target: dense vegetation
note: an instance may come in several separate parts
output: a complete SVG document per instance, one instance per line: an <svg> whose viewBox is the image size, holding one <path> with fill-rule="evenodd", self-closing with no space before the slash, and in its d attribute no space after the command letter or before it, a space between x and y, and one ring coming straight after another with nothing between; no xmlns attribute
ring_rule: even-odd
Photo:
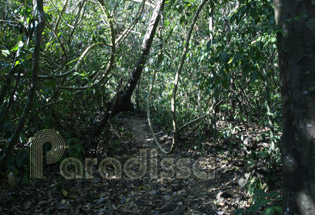
<svg viewBox="0 0 315 215"><path fill-rule="evenodd" d="M253 200L248 209L254 214L256 209L263 207L266 214L277 214L281 209L279 203L275 200L279 194L271 191L279 191L279 182L281 119L280 87L276 33L280 31L275 26L274 8L270 0L250 0L240 1L218 0L207 1L193 0L166 0L158 25L155 31L152 44L147 43L150 51L145 60L141 77L137 82L127 109L140 112L147 112L147 101L151 110L153 130L163 129L168 131L170 136L174 134L174 120L179 128L192 120L198 119L176 133L180 150L194 149L206 157L208 149L203 143L208 141L227 146L221 150L239 149L247 168L251 174L244 188ZM114 137L112 126L115 122L115 117L114 104L127 87L132 73L143 54L144 45L156 3L147 0L97 1L50 0L43 3L45 22L40 22L39 17L41 12L34 2L9 0L0 2L0 69L0 129L2 178L13 174L23 184L29 184L29 138L39 131L45 129L54 129L60 132L69 146L73 157L80 157L101 142L106 151L113 151L115 147L120 147ZM39 29L39 24L44 24L41 35ZM251 170L261 168L263 172ZM242 215L244 208L237 212ZM97 128L101 132L92 132ZM37 73L33 73L38 66Z"/></svg>

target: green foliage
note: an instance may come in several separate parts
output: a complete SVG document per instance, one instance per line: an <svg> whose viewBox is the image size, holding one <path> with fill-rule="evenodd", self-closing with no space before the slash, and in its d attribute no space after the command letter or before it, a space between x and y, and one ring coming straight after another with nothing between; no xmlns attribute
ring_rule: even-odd
<svg viewBox="0 0 315 215"><path fill-rule="evenodd" d="M74 139L74 144L71 145L69 151L69 157L75 158L81 160L83 159L86 153L84 148L83 148L82 144L79 143L78 140Z"/></svg>
<svg viewBox="0 0 315 215"><path fill-rule="evenodd" d="M179 127L203 114L211 114L202 121L189 127L182 134L185 138L187 133L194 137L187 145L203 155L207 155L207 149L203 143L213 141L226 146L218 153L231 155L234 149L246 148L245 139L250 137L251 129L256 131L255 144L264 143L267 147L248 148L243 160L251 170L245 189L253 198L249 208L236 210L234 214L281 214L280 193L264 191L274 189L281 157L279 148L281 129L281 113L280 90L276 46L276 34L282 31L274 27L274 12L271 0L224 1L212 0L207 3L195 25L183 69L180 77L176 101L177 109L177 121ZM4 174L18 183L29 183L29 153L25 148L28 139L38 131L46 128L59 130L69 146L68 156L82 160L93 145L84 143L89 139L77 136L86 136L91 125L101 121L98 117L108 112L115 95L127 82L141 53L143 37L147 29L152 10L151 6L145 6L139 17L135 17L141 4L134 1L104 1L111 17L108 21L99 3L90 1L70 1L63 14L64 2L59 0L45 1L46 25L43 32L40 58L38 84L32 108L14 151L9 160L9 164ZM10 5L5 1L0 2L0 92L4 90L3 86L7 83L8 87L0 104L0 151L7 147L7 143L18 125L32 85L32 65L35 39L34 32L39 19L32 1L20 1L12 0ZM139 105L140 110L145 110L149 86L152 80L153 71L158 71L150 105L153 124L172 132L171 109L171 99L175 73L180 63L186 36L197 8L202 0L167 0L163 14L146 64L132 101ZM123 129L111 130L111 126L116 123L114 118L100 137L88 137L104 144L105 150L115 150L124 146L120 138L132 139L132 133ZM106 73L112 53L112 33L109 24L109 20L114 21L112 30L116 39L130 26L137 21L126 38L116 46L112 67L109 73ZM105 43L90 50L75 71L65 75L75 67L86 48L95 43ZM62 184L58 184L58 189L63 196L67 197L67 192ZM212 110L212 106L217 102L221 103ZM45 151L49 149L49 144L45 144ZM9 77L10 70L14 74Z"/></svg>
<svg viewBox="0 0 315 215"><path fill-rule="evenodd" d="M29 175L29 154L28 150L19 150L15 152L10 158L8 166L6 173L8 176L11 174L11 180L14 180L14 182L11 181L11 183L21 184L24 183L28 184L30 182Z"/></svg>
<svg viewBox="0 0 315 215"><path fill-rule="evenodd" d="M238 209L234 211L234 215L247 215L256 214L261 211L262 207L264 209L263 210L261 214L266 215L272 215L281 214L282 210L281 206L281 198L279 193L274 191L274 192L267 193L263 190L256 190L254 193L254 197L251 205L246 212L244 209Z"/></svg>
<svg viewBox="0 0 315 215"><path fill-rule="evenodd" d="M222 101L194 132L196 138L191 146L204 150L200 143L210 135L220 140L232 142L230 148L241 146L247 136L240 134L240 127L257 127L260 132L260 141L269 142L270 148L252 152L247 161L254 164L258 160L264 160L269 168L279 165L280 153L278 147L280 139L281 119L280 87L277 62L276 43L276 34L280 30L275 28L272 1L268 0L228 1L214 1L207 3L195 26L183 69L180 78L177 96L177 120L179 126L203 114L209 113L213 104ZM146 6L139 17L135 17L141 4L133 1L106 1L106 7L115 21L113 29L116 40L127 27L138 21L124 41L116 47L112 69L108 74L105 73L113 50L108 46L97 46L84 56L82 63L74 72L64 75L78 64L81 54L91 45L100 42L109 45L113 42L110 27L99 4L88 1L71 1L60 20L59 17L64 6L62 1L56 0L45 3L46 22L41 47L39 82L31 112L19 137L20 142L17 147L22 148L28 138L40 130L46 128L59 130L70 146L70 157L82 159L89 148L82 144L82 140L74 137L74 133L85 135L90 125L99 121L97 117L109 111L109 103L127 81L141 52L141 43L149 21L152 9ZM1 150L6 146L6 142L12 135L19 121L31 86L33 53L35 40L34 32L38 18L32 1L12 1L11 7L7 9L5 3L0 3L0 17L4 17L0 25L0 87L8 82L9 87L0 106L0 124ZM172 130L170 111L174 77L180 63L186 35L195 12L201 0L181 1L170 0L166 3L162 19L135 95L131 99L138 102L141 110L145 110L148 91L152 78L153 71L157 71L157 77L152 94L151 109L154 124ZM15 176L25 172L24 165L28 159L24 156L12 154L10 170ZM106 147L119 148L121 143L105 134ZM256 179L247 188L251 193L260 186ZM272 184L274 171L266 179L268 185ZM220 121L228 122L227 126L216 127ZM13 69L14 73L9 83L7 74ZM277 209L268 209L267 214L276 213ZM257 202L264 202L257 197ZM124 131L118 131L120 136ZM57 29L56 23L60 21Z"/></svg>

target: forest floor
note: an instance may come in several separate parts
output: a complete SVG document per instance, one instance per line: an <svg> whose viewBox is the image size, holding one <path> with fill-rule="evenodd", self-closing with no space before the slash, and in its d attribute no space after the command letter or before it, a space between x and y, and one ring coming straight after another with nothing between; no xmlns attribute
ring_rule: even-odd
<svg viewBox="0 0 315 215"><path fill-rule="evenodd" d="M11 187L3 183L0 189L0 214L124 214L139 214L143 215L150 214L166 214L170 215L193 214L199 215L204 214L232 214L235 209L249 207L251 198L240 185L244 185L246 180L243 173L247 165L244 159L244 154L240 153L240 149L228 147L227 144L219 144L212 141L202 144L204 151L202 155L199 150L178 148L172 153L168 155L163 154L158 148L154 142L144 114L134 114L117 118L115 124L112 128L117 134L113 139L110 153L98 146L97 150L102 152L93 155L87 153L84 157L92 157L97 159L98 163L93 170L93 179L77 179L67 180L61 175L57 164L45 167L45 178L33 180L27 185L18 185ZM121 178L111 179L103 178L98 171L98 166L105 157L116 158L121 164ZM171 138L165 131L157 131L158 138L163 142L170 142ZM125 163L132 158L134 158L131 168L126 175ZM202 158L199 168L194 168L193 163ZM140 161L140 150L146 157ZM173 163L173 168L167 168L167 162ZM207 173L207 178L201 177L200 172ZM143 164L140 168L136 164L138 160ZM112 172L113 169L107 168L107 172ZM189 157L191 163L185 163L188 159ZM156 157L150 157L155 153ZM186 140L186 144L191 140Z"/></svg>

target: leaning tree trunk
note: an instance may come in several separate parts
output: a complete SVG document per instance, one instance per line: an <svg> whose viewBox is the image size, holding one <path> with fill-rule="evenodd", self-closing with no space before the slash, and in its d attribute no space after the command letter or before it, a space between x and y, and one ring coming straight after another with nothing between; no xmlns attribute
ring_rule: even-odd
<svg viewBox="0 0 315 215"><path fill-rule="evenodd" d="M145 35L143 40L142 47L142 52L140 57L127 83L123 89L117 93L113 100L109 103L111 104L109 113L106 113L106 115L99 117L100 119L96 124L92 126L89 132L88 132L90 136L96 136L100 134L103 128L106 124L109 118L114 116L123 111L132 110L131 97L141 76L143 69L149 55L150 49L152 45L153 40L160 18L161 12L163 11L165 0L157 0L155 8L153 12Z"/></svg>
<svg viewBox="0 0 315 215"><path fill-rule="evenodd" d="M315 1L311 0L274 0L276 22L281 30L278 34L278 43L280 74L281 82L283 113L282 160L283 158L283 211L286 214L298 214L302 215L315 213L315 110Z"/></svg>

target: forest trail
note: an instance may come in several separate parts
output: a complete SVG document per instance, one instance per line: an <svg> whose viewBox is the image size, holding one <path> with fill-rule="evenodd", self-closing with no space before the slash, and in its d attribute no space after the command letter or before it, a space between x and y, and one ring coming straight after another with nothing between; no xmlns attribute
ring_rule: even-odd
<svg viewBox="0 0 315 215"><path fill-rule="evenodd" d="M192 163L202 156L196 151L177 149L171 154L165 155L159 151L152 138L145 115L141 114L134 114L129 116L117 117L114 128L122 131L123 135L117 141L122 145L116 146L117 150L109 156L120 161L122 174L120 179L109 179L101 177L98 166L102 160L108 156L96 155L98 162L93 171L93 179L86 179L66 180L60 173L58 164L45 167L45 178L31 181L29 185L20 185L12 189L8 187L0 187L0 214L93 214L128 215L136 214L147 215L151 214L184 215L197 214L195 215L230 214L237 208L247 206L248 197L244 192L240 192L237 182L238 178L238 167L243 165L226 153L218 153L216 146L207 146L213 148L211 154L207 154L202 162L203 171L207 171L209 178L201 179L194 173ZM134 179L127 176L124 167L126 161L132 158L140 161L140 149L146 152L145 174L141 177ZM191 163L186 165L185 171L181 173L177 162L183 158L189 158ZM161 141L171 139L165 132L159 131L157 135ZM166 158L173 163L173 171L162 166ZM139 172L134 176L139 176L140 167L133 164L132 172ZM151 151L157 151L156 162L151 156ZM156 174L152 171L155 162L157 165ZM113 172L112 168L105 171ZM216 171L216 177L213 176Z"/></svg>
<svg viewBox="0 0 315 215"><path fill-rule="evenodd" d="M132 133L132 137L135 142L145 147L153 147L153 139L150 132L149 127L148 127L146 118L144 116L134 115L133 116L125 117L118 120L126 130Z"/></svg>
<svg viewBox="0 0 315 215"><path fill-rule="evenodd" d="M227 161L225 155L217 156L217 151L213 149L213 154L208 156L201 162L202 168L208 175L207 179L195 175L193 169L193 163L202 157L199 153L193 150L176 150L172 153L168 155L163 154L159 149L153 139L145 115L137 114L117 120L124 128L132 133L132 139L133 147L147 150L148 154L148 159L150 159L150 152L157 151L157 161L158 165L157 172L157 179L153 179L147 174L138 181L131 180L130 183L141 183L138 199L132 199L137 206L132 214L181 214L232 214L232 212L246 202L241 200L242 195L244 200L244 193L239 193L239 188L237 182L237 171L232 172L232 162ZM162 177L163 172L168 171L162 167L164 158L174 158L174 176L166 179ZM186 165L190 170L189 177L185 178L180 177L177 160L187 158L191 159L191 163ZM170 145L171 137L164 131L159 130L156 135L161 142L167 142L166 147ZM152 167L148 161L148 173ZM142 202L144 207L141 206Z"/></svg>

